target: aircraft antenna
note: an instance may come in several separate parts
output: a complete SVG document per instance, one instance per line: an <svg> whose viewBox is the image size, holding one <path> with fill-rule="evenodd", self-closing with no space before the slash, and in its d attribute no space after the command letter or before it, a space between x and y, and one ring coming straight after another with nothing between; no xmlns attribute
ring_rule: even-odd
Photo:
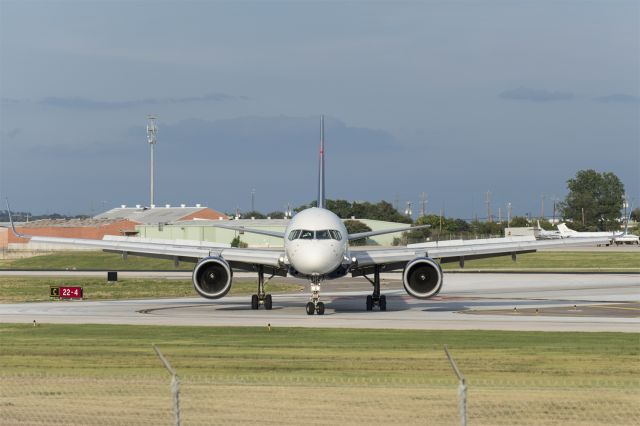
<svg viewBox="0 0 640 426"><path fill-rule="evenodd" d="M147 116L147 120L148 118L147 127L147 140L150 146L150 207L154 207L155 204L154 197L154 150L157 140L157 133L158 129L156 123L156 117L151 115Z"/></svg>

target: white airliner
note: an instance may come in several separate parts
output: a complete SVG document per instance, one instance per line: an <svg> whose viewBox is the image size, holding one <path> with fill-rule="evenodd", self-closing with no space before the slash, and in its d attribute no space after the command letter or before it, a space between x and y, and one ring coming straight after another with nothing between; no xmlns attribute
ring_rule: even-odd
<svg viewBox="0 0 640 426"><path fill-rule="evenodd" d="M401 270L404 288L409 295L421 299L432 298L442 289L443 275L440 263L458 262L462 268L465 260L507 255L511 255L513 259L520 253L534 252L539 248L567 245L581 245L602 243L607 240L602 238L547 241L537 241L532 237L521 237L415 244L409 246L380 249L349 250L349 241L387 233L406 232L405 228L349 234L341 218L325 208L324 149L324 119L321 118L321 127L317 207L307 209L294 216L283 233L253 229L225 224L215 224L214 226L235 230L284 238L284 250L274 250L243 248L232 248L228 245L206 242L172 241L110 236L100 240L78 239L22 235L17 233L12 221L13 233L33 241L91 247L117 253L172 259L176 262L185 261L196 263L192 276L193 287L200 296L209 299L223 298L231 290L234 270L257 272L257 293L252 296L251 305L254 310L262 306L269 311L272 307L272 296L265 291L265 276L291 276L310 280L311 295L306 307L307 314L325 314L325 305L320 299L320 286L326 281L346 276L364 276L373 286L372 294L366 297L366 310L371 311L375 306L384 312L387 306L386 297L380 293L380 273Z"/></svg>

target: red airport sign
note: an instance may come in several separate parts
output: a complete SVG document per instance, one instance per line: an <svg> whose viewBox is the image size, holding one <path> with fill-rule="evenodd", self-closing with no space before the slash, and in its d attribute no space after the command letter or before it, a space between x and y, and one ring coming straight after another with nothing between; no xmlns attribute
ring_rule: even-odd
<svg viewBox="0 0 640 426"><path fill-rule="evenodd" d="M62 286L60 287L50 287L50 297L57 299L83 299L83 288L78 286Z"/></svg>

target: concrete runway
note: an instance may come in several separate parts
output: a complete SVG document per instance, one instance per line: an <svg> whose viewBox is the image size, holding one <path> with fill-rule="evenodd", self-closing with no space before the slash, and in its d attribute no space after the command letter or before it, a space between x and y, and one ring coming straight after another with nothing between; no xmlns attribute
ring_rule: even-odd
<svg viewBox="0 0 640 426"><path fill-rule="evenodd" d="M64 301L0 305L0 322L70 323L226 326L325 327L420 329L462 329L552 331L607 331L640 332L640 274L457 274L447 273L441 293L435 298L423 301L411 298L403 290L397 274L385 274L382 289L387 296L388 312L365 312L365 297L370 291L370 285L362 280L345 279L325 283L321 294L327 308L324 316L307 316L303 308L308 299L308 293L274 295L274 308L270 311L250 309L249 296L227 297L213 302L200 298L113 301Z"/></svg>

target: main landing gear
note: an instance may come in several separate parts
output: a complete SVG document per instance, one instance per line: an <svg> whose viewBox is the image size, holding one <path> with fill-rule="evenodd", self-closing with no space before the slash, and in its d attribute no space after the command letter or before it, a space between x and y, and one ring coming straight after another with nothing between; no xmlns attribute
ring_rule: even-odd
<svg viewBox="0 0 640 426"><path fill-rule="evenodd" d="M374 306L378 306L381 311L386 311L386 296L380 294L380 267L376 264L374 271L374 278L372 281L368 276L364 276L373 286L373 294L366 297L366 311L372 311Z"/></svg>
<svg viewBox="0 0 640 426"><path fill-rule="evenodd" d="M263 305L266 310L272 310L272 298L271 294L266 294L265 291L264 266L260 265L258 267L258 273L257 294L253 294L251 300L251 308L255 310L259 309L260 305ZM269 279L273 278L273 274Z"/></svg>
<svg viewBox="0 0 640 426"><path fill-rule="evenodd" d="M311 284L311 290L312 294L309 301L306 306L306 311L307 315L313 315L315 311L319 315L324 315L325 309L324 303L319 301L320 294L320 277L312 277Z"/></svg>

